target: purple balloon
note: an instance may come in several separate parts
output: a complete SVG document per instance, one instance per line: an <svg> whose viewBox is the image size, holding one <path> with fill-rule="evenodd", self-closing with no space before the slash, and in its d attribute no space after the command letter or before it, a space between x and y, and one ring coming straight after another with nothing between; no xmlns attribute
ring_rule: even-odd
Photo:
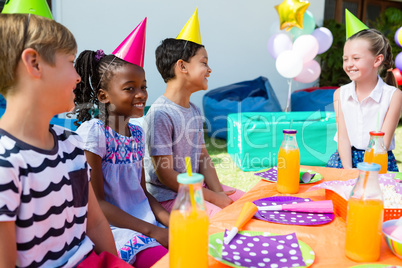
<svg viewBox="0 0 402 268"><path fill-rule="evenodd" d="M402 27L400 27L396 32L394 36L394 40L396 44L400 47L402 47L402 44L399 42L398 37L399 31L401 31Z"/></svg>
<svg viewBox="0 0 402 268"><path fill-rule="evenodd" d="M333 40L333 37L331 32L328 28L322 27L315 29L312 34L317 40L319 45L318 54L321 54L328 50L332 44Z"/></svg>
<svg viewBox="0 0 402 268"><path fill-rule="evenodd" d="M292 50L292 42L290 36L282 32L280 32L274 35L269 39L267 47L269 52L274 59L276 59L280 53L281 54L284 51L288 50Z"/></svg>
<svg viewBox="0 0 402 268"><path fill-rule="evenodd" d="M397 69L402 70L402 52L401 52L396 56L395 60L395 64L396 68L399 68Z"/></svg>

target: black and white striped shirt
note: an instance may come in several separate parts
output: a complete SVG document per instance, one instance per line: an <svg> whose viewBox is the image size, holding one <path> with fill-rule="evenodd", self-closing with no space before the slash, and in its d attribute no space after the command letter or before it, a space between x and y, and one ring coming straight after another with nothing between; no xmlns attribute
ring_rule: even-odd
<svg viewBox="0 0 402 268"><path fill-rule="evenodd" d="M93 249L93 243L86 235L89 173L85 156L81 146L81 142L77 134L59 126L51 126L50 130L54 137L55 145L52 150L45 150L34 147L17 139L5 131L0 129L0 221L15 221L17 249L17 260L16 267L71 267L78 263L85 255Z"/></svg>

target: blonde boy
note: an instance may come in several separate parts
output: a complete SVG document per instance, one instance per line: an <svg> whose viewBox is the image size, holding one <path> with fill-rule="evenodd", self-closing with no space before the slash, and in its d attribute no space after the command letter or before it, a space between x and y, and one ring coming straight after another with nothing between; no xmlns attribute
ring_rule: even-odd
<svg viewBox="0 0 402 268"><path fill-rule="evenodd" d="M60 267L71 267L76 265L90 254L93 249L97 252L105 251L117 255L109 226L98 205L91 186L88 182L88 169L83 150L78 147L78 135L62 127L49 125L50 119L56 114L69 111L73 107L74 89L80 78L73 66L77 47L73 35L62 25L52 20L40 16L23 14L0 14L0 93L7 99L7 107L0 123L0 267Z"/></svg>

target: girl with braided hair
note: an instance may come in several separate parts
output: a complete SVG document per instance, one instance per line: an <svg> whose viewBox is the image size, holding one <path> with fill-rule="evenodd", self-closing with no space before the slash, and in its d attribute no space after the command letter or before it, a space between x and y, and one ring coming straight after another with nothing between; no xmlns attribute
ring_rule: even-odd
<svg viewBox="0 0 402 268"><path fill-rule="evenodd" d="M168 241L168 227L169 214L146 189L143 168L144 140L144 133L141 127L129 123L130 117L143 117L146 100L148 96L144 68L126 61L114 55L104 55L102 50L94 51L87 50L82 52L76 60L75 67L82 80L75 89L75 107L74 111L80 124L77 131L84 141L84 147L87 160L91 168L91 182L102 210L110 224L119 256L125 261L136 267L150 267L167 253Z"/></svg>
<svg viewBox="0 0 402 268"><path fill-rule="evenodd" d="M399 171L392 151L395 147L395 137L394 133L400 119L402 102L402 92L396 88L397 84L392 73L393 61L391 47L387 38L380 31L373 29L364 29L349 37L344 45L343 68L352 82L337 89L334 94L334 106L337 124L337 132L335 139L338 143L338 149L329 159L326 167L347 168L356 168L357 162L363 162L364 152L369 142L370 137L369 132L379 130L385 133L384 138L385 146L388 152L388 171ZM379 75L382 71L386 73L385 83Z"/></svg>

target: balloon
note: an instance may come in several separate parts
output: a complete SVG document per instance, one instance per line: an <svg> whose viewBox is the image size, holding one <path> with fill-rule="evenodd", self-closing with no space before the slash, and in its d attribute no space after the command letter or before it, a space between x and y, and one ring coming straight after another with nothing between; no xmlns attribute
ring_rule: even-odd
<svg viewBox="0 0 402 268"><path fill-rule="evenodd" d="M319 46L317 39L314 36L310 35L303 35L294 41L293 46L293 51L302 58L303 62L308 62L314 59L314 58L317 54Z"/></svg>
<svg viewBox="0 0 402 268"><path fill-rule="evenodd" d="M280 19L280 29L282 30L286 28L286 30L290 30L290 29L295 26L303 29L303 17L306 10L310 4L308 1L292 0L284 0L281 4L274 6L277 11Z"/></svg>
<svg viewBox="0 0 402 268"><path fill-rule="evenodd" d="M397 85L402 85L402 74L400 70L396 68L392 70L394 76L397 82Z"/></svg>
<svg viewBox="0 0 402 268"><path fill-rule="evenodd" d="M322 27L315 29L312 34L317 40L319 46L317 54L321 54L328 50L332 44L333 40L333 36L331 32L328 28Z"/></svg>
<svg viewBox="0 0 402 268"><path fill-rule="evenodd" d="M276 68L277 70L283 77L288 78L293 78L300 74L302 70L303 66L303 62L301 57L297 55L294 51L290 50L289 51L285 51L283 52L277 57L276 62Z"/></svg>
<svg viewBox="0 0 402 268"><path fill-rule="evenodd" d="M398 53L398 54L395 59L395 67L399 69L400 70L402 70L402 52Z"/></svg>
<svg viewBox="0 0 402 268"><path fill-rule="evenodd" d="M294 80L303 83L310 83L315 81L319 77L321 72L321 68L318 62L314 60L304 63L302 70L300 74L294 78Z"/></svg>
<svg viewBox="0 0 402 268"><path fill-rule="evenodd" d="M400 47L402 47L402 27L400 27L396 32L394 36L395 43Z"/></svg>
<svg viewBox="0 0 402 268"><path fill-rule="evenodd" d="M284 51L288 50L292 50L292 42L290 36L285 33L281 32L274 35L269 39L267 47L269 52L275 60L278 56L280 54Z"/></svg>
<svg viewBox="0 0 402 268"><path fill-rule="evenodd" d="M290 30L291 35L292 35L294 40L298 38L299 36L303 35L310 34L314 31L316 24L315 25L315 20L313 15L310 11L306 11L304 15L303 24L303 25L302 29L301 29L294 27Z"/></svg>

